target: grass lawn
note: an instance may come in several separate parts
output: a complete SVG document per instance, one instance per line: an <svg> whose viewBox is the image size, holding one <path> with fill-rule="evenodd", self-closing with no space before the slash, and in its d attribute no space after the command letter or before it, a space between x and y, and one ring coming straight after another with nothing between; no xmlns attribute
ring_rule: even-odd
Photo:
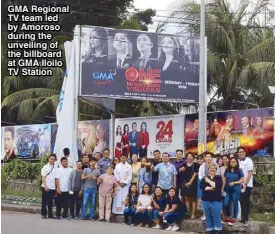
<svg viewBox="0 0 275 234"><path fill-rule="evenodd" d="M34 193L32 191L24 190L26 191L20 190L13 190L8 188L6 189L2 189L1 194L6 195L17 196L29 198L41 198L41 194L40 192Z"/></svg>

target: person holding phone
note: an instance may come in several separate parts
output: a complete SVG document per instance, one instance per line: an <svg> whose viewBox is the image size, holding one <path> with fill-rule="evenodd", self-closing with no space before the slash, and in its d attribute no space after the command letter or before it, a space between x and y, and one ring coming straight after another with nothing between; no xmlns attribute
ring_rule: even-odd
<svg viewBox="0 0 275 234"><path fill-rule="evenodd" d="M124 223L122 224L129 224L129 217L131 217L131 226L133 226L136 224L135 220L138 198L138 193L137 186L134 184L132 184L129 188L129 190L125 200L125 208L123 213L124 215Z"/></svg>
<svg viewBox="0 0 275 234"><path fill-rule="evenodd" d="M100 170L96 168L96 162L97 162L96 158L92 157L90 163L90 167L83 170L82 179L84 182L83 202L82 211L82 217L81 219L85 220L87 215L88 204L90 204L90 215L89 219L94 222L95 214L96 199L97 191L97 180L98 178L101 174Z"/></svg>

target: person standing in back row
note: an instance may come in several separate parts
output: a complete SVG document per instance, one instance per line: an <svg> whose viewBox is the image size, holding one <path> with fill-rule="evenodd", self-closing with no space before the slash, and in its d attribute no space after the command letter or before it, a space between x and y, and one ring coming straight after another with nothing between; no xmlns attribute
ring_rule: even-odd
<svg viewBox="0 0 275 234"><path fill-rule="evenodd" d="M58 169L59 176L59 179L57 179L57 192L58 194L56 200L56 217L57 219L61 219L61 210L63 207L63 211L62 218L67 218L68 214L69 204L69 178L71 173L73 169L68 167L68 160L66 157L62 157L61 160L61 164L63 166Z"/></svg>
<svg viewBox="0 0 275 234"><path fill-rule="evenodd" d="M77 168L72 171L70 175L69 182L70 203L70 217L67 219L75 218L77 221L80 217L80 212L82 196L83 183L81 179L82 173L83 173L82 166L82 161L80 160L78 161L77 162ZM76 212L73 211L77 210L76 211ZM75 215L76 213L76 217Z"/></svg>
<svg viewBox="0 0 275 234"><path fill-rule="evenodd" d="M112 165L112 160L110 158L110 150L107 148L103 150L103 157L99 160L97 164L97 168L100 170L101 174L105 174L106 173L108 168Z"/></svg>
<svg viewBox="0 0 275 234"><path fill-rule="evenodd" d="M242 170L244 175L245 181L246 182L242 184L242 189L240 199L242 220L245 227L247 227L249 224L250 203L250 198L253 186L253 173L254 167L253 162L248 156L247 158L245 150L243 147L239 147L237 151L239 157L240 163L240 167Z"/></svg>
<svg viewBox="0 0 275 234"><path fill-rule="evenodd" d="M55 167L56 155L52 154L53 155L50 155L48 159L48 163L42 167L41 171L42 181L42 204L41 211L42 219L47 219L47 214L48 212L48 218L54 218L53 214L52 213L53 200L56 189L56 181L59 177L58 173L58 169L59 168ZM48 207L48 211L47 212L47 207Z"/></svg>
<svg viewBox="0 0 275 234"><path fill-rule="evenodd" d="M84 186L83 197L82 216L81 220L82 219L86 219L87 218L87 214L88 204L90 204L90 215L89 219L94 222L95 214L96 199L97 191L97 180L100 175L101 175L100 170L95 167L96 163L96 159L92 156L90 163L90 167L83 170L82 179L84 182L85 180Z"/></svg>
<svg viewBox="0 0 275 234"><path fill-rule="evenodd" d="M154 159L152 163L153 166L155 167L162 162L161 158L161 154L159 150L155 150L153 153L154 157ZM158 181L159 172L157 171L152 171L152 192L154 192L156 187L157 187Z"/></svg>
<svg viewBox="0 0 275 234"><path fill-rule="evenodd" d="M177 172L175 166L169 162L169 154L166 152L162 154L162 163L158 164L155 168L154 166L151 167L152 171L158 171L159 173L158 182L158 186L162 188L165 195L167 196L168 194L169 189L173 188L172 187L176 188L177 180Z"/></svg>

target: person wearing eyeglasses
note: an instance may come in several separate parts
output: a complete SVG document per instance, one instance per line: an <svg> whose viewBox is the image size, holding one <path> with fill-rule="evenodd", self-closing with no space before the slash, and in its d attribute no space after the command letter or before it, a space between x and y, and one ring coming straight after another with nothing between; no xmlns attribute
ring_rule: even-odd
<svg viewBox="0 0 275 234"><path fill-rule="evenodd" d="M246 152L244 148L243 147L239 147L237 151L240 162L240 167L242 170L244 175L245 181L242 185L242 187L240 199L241 208L242 222L246 228L249 224L250 203L250 199L253 186L253 174L254 166L253 162L250 158L246 156Z"/></svg>
<svg viewBox="0 0 275 234"><path fill-rule="evenodd" d="M213 163L210 163L208 167L208 175L206 176L201 180L200 187L202 190L202 195L203 207L206 220L206 234L217 234L221 233L222 227L221 215L222 205L222 191L223 181L221 176L220 175L216 175L217 171L217 165Z"/></svg>

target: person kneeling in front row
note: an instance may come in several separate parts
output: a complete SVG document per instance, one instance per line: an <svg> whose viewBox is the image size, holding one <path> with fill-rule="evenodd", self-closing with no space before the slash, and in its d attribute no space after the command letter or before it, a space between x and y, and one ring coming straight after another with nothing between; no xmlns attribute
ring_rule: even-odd
<svg viewBox="0 0 275 234"><path fill-rule="evenodd" d="M178 222L181 220L185 212L184 210L184 206L182 204L180 200L176 195L176 189L174 188L170 188L168 192L167 203L166 207L164 211L165 212L160 212L160 215L163 215L163 223L167 223L169 225L167 229L165 230L170 231L178 231L179 229L179 227L177 223Z"/></svg>
<svg viewBox="0 0 275 234"><path fill-rule="evenodd" d="M152 207L149 211L149 216L154 223L157 224L152 228L157 229L161 229L161 219L160 212L162 212L165 210L166 204L166 199L163 193L163 191L161 187L156 187L155 190L152 202Z"/></svg>
<svg viewBox="0 0 275 234"><path fill-rule="evenodd" d="M151 209L152 197L149 184L147 183L146 183L143 185L142 192L139 196L137 205L137 209L136 214L137 220L140 224L137 226L142 227L145 223L145 227L148 228L150 223L150 220L148 214L149 210Z"/></svg>
<svg viewBox="0 0 275 234"><path fill-rule="evenodd" d="M125 203L125 207L128 207L124 209L124 223L122 224L129 224L129 217L131 217L131 226L133 226L136 224L135 219L136 207L137 209L138 195L137 186L134 184L133 184L129 187L129 191L126 198Z"/></svg>

